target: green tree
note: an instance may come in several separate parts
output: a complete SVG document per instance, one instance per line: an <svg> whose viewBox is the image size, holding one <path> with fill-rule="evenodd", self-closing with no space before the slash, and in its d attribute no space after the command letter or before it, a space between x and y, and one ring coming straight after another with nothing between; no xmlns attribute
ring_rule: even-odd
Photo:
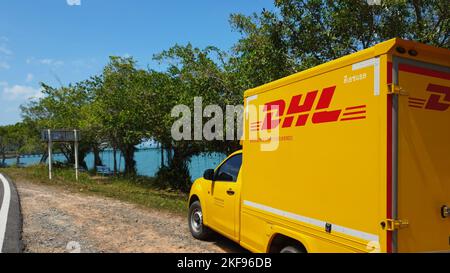
<svg viewBox="0 0 450 273"><path fill-rule="evenodd" d="M450 1L431 0L427 1L415 0L383 0L380 5L369 5L365 0L341 0L337 1L325 0L275 0L276 11L263 10L259 15L247 16L237 14L231 15L231 23L234 28L241 33L242 37L234 47L234 69L242 77L241 86L247 89L320 64L366 48L383 41L396 37L413 40L440 47L450 48L450 19L449 15Z"/></svg>
<svg viewBox="0 0 450 273"><path fill-rule="evenodd" d="M240 14L233 14L230 18L230 23L233 29L241 34L241 38L233 47L233 55L228 64L227 69L232 80L230 81L234 86L234 90L238 89L242 92L235 92L242 96L244 90L275 80L296 72L296 66L295 59L291 54L288 41L286 40L287 32L286 28L274 13L265 10L259 15L255 14L251 16L247 16Z"/></svg>
<svg viewBox="0 0 450 273"><path fill-rule="evenodd" d="M0 151L2 158L1 165L4 165L6 161L7 154L12 152L16 150L16 148L14 136L13 131L14 133L14 125L8 125L4 126L0 126Z"/></svg>
<svg viewBox="0 0 450 273"><path fill-rule="evenodd" d="M39 129L77 129L81 130L81 139L79 147L79 165L87 168L86 164L84 160L86 156L91 150L99 145L97 135L92 133L92 124L85 122L90 114L88 106L91 104L94 94L94 81L90 80L65 87L55 88L43 83L41 84L44 95L41 99L31 101L21 107L24 121L29 127L34 126L36 135L39 135ZM69 163L74 164L75 160L74 146L73 143L62 143L54 147L65 155Z"/></svg>
<svg viewBox="0 0 450 273"><path fill-rule="evenodd" d="M1 165L4 165L6 160L7 155L15 155L16 159L16 164L20 164L20 157L22 154L33 153L40 150L41 146L42 146L39 140L39 138L35 133L35 128L31 125L20 122L13 125L1 126L0 129L0 153L2 158Z"/></svg>
<svg viewBox="0 0 450 273"><path fill-rule="evenodd" d="M201 50L189 44L185 46L177 45L155 56L156 60L168 64L166 76L152 72L161 83L154 85L155 96L154 100L155 108L154 116L148 119L160 122L160 126L156 125L155 139L161 143L168 150L168 166L162 168L157 175L172 187L185 190L189 189L191 179L188 168L190 159L194 156L204 152L221 152L228 150L230 146L237 146L238 142L234 141L233 145L228 145L223 141L210 141L194 140L193 132L191 132L191 140L173 141L171 134L171 127L176 118L171 117L171 109L176 105L185 105L190 107L191 113L194 113L194 97L202 97L203 105L218 104L223 110L227 104L241 103L242 98L236 99L236 91L230 83L230 78L227 71L228 59L225 53L214 47L207 47ZM191 119L191 128L194 128L195 119ZM203 123L207 122L203 118Z"/></svg>
<svg viewBox="0 0 450 273"><path fill-rule="evenodd" d="M103 131L114 148L117 147L123 153L125 164L125 175L136 175L136 163L134 159L135 150L135 146L150 135L145 130L146 119L145 107L147 101L142 97L145 89L144 83L146 78L146 71L137 69L135 60L132 58L110 57L110 61L103 70L102 79L103 82L102 87L97 90L95 106L92 108L98 118L99 123L103 125Z"/></svg>

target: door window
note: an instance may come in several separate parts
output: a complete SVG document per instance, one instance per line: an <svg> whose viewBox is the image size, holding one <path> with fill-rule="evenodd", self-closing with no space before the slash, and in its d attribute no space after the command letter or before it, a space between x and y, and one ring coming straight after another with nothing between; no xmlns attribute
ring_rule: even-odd
<svg viewBox="0 0 450 273"><path fill-rule="evenodd" d="M236 182L242 162L242 154L238 154L230 158L220 166L215 175L215 180L217 181Z"/></svg>

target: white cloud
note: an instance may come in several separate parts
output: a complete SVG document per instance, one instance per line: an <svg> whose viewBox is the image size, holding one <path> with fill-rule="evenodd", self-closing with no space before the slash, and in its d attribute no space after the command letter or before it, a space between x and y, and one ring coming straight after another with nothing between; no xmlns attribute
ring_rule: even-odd
<svg viewBox="0 0 450 273"><path fill-rule="evenodd" d="M86 59L77 59L70 62L70 66L71 65L77 68L86 68L90 69L96 66L97 64L97 60L94 58L90 58Z"/></svg>
<svg viewBox="0 0 450 273"><path fill-rule="evenodd" d="M62 61L50 59L42 59L38 61L40 62L39 63L46 65L55 66L60 66L64 64Z"/></svg>
<svg viewBox="0 0 450 273"><path fill-rule="evenodd" d="M67 4L71 6L80 6L81 4L81 0L66 0Z"/></svg>
<svg viewBox="0 0 450 273"><path fill-rule="evenodd" d="M31 87L31 86L18 85L8 86L10 85L5 85L3 89L3 92L2 97L6 98L8 100L19 100L35 98L39 98L43 96L41 89Z"/></svg>
<svg viewBox="0 0 450 273"><path fill-rule="evenodd" d="M7 37L1 36L0 37L0 55L4 55L9 56L13 54L13 52L9 49L7 43L8 45L9 39Z"/></svg>
<svg viewBox="0 0 450 273"><path fill-rule="evenodd" d="M31 57L26 59L26 63L29 64L35 64L46 65L50 66L57 67L64 65L64 62L60 60L50 59L52 58L37 59L33 57Z"/></svg>
<svg viewBox="0 0 450 273"><path fill-rule="evenodd" d="M9 49L8 48L5 44L1 44L0 47L0 53L4 54L5 55L12 55L12 51Z"/></svg>
<svg viewBox="0 0 450 273"><path fill-rule="evenodd" d="M0 61L0 69L4 69L6 70L10 69L10 65L6 62L2 61Z"/></svg>
<svg viewBox="0 0 450 273"><path fill-rule="evenodd" d="M4 60L9 60L11 55L13 54L11 50L8 47L6 43L8 42L8 39L5 37L1 36L0 39L0 70L4 69L5 70L11 69L10 68L10 66L8 62Z"/></svg>
<svg viewBox="0 0 450 273"><path fill-rule="evenodd" d="M34 79L34 75L32 73L28 73L26 77L26 82L30 82Z"/></svg>
<svg viewBox="0 0 450 273"><path fill-rule="evenodd" d="M41 64L51 65L53 62L53 60L51 59L43 59L39 61Z"/></svg>

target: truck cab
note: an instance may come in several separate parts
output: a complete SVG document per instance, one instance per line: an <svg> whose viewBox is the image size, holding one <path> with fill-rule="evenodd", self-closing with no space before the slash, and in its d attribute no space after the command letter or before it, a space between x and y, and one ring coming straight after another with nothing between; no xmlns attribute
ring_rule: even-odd
<svg viewBox="0 0 450 273"><path fill-rule="evenodd" d="M193 236L198 239L207 239L210 235L212 229L218 232L232 240L238 242L239 240L239 214L240 196L241 180L240 171L242 163L242 151L236 151L218 165L217 169L209 169L205 171L203 177L196 180L192 186L189 199L189 227Z"/></svg>
<svg viewBox="0 0 450 273"><path fill-rule="evenodd" d="M241 199L242 177L241 173L242 159L242 149L231 154L214 169L209 169L205 171L203 177L196 180L192 185L189 197L189 206L188 223L190 231L193 237L200 240L209 240L214 232L216 232L243 246L255 252L302 253L306 251L302 244L296 240L285 236L272 236L271 240L271 246L263 251L251 248L242 243L240 231L241 221Z"/></svg>

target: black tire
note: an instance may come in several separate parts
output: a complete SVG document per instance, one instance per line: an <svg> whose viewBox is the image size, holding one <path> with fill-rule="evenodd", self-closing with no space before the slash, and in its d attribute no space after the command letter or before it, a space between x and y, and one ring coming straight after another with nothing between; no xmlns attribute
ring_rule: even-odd
<svg viewBox="0 0 450 273"><path fill-rule="evenodd" d="M287 246L283 248L280 251L280 253L303 253L306 252L302 249L298 247L294 246Z"/></svg>
<svg viewBox="0 0 450 273"><path fill-rule="evenodd" d="M212 232L210 229L203 224L202 209L199 201L195 201L190 205L188 219L188 223L190 231L193 237L200 240L207 240L211 238Z"/></svg>

